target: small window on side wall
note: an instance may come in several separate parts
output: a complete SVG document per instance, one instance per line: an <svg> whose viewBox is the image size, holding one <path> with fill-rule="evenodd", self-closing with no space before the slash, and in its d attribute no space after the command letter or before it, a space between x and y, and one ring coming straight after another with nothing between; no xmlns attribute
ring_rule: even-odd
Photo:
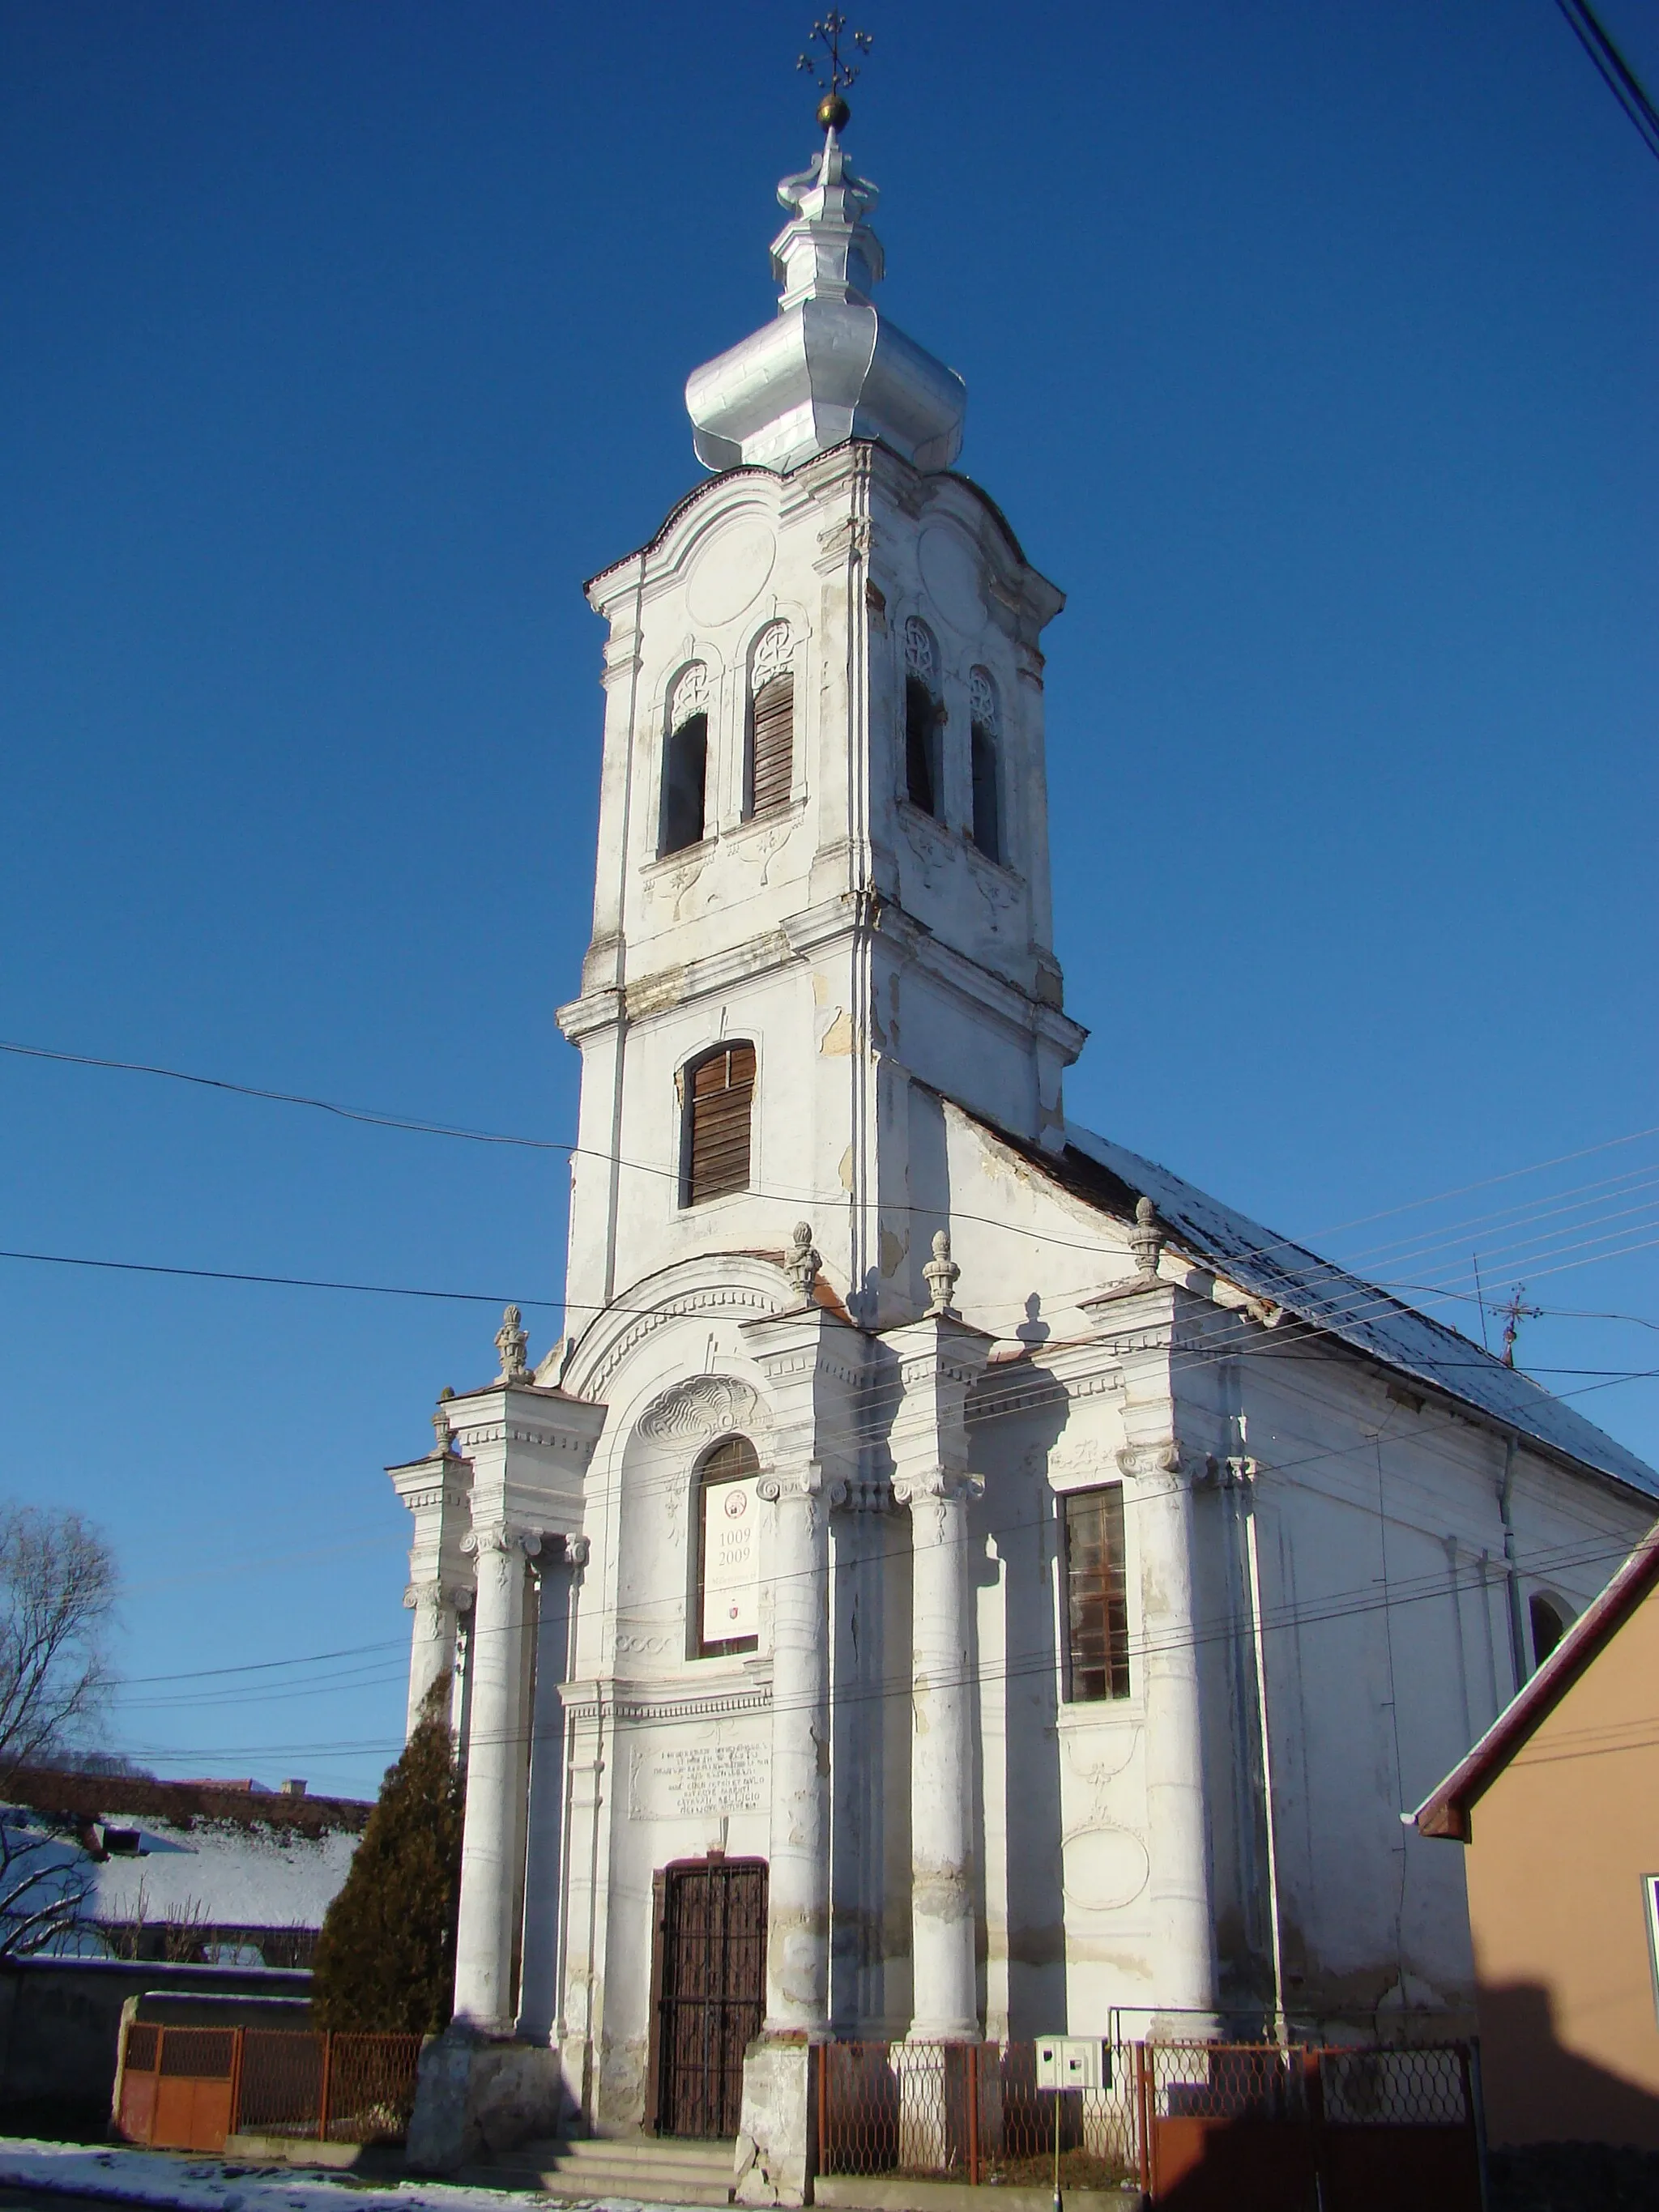
<svg viewBox="0 0 1659 2212"><path fill-rule="evenodd" d="M1534 1667L1541 1667L1559 1644L1565 1631L1566 1623L1559 1608L1547 1597L1535 1593L1529 1601L1529 1622Z"/></svg>
<svg viewBox="0 0 1659 2212"><path fill-rule="evenodd" d="M910 803L937 818L942 815L943 799L939 737L943 714L938 692L939 659L936 644L926 624L914 616L905 622L903 635L905 665L905 787Z"/></svg>
<svg viewBox="0 0 1659 2212"><path fill-rule="evenodd" d="M757 1649L759 1586L757 1457L748 1438L733 1434L716 1443L700 1462L697 1486L698 1571L694 1655L702 1657L730 1656Z"/></svg>
<svg viewBox="0 0 1659 2212"><path fill-rule="evenodd" d="M756 1054L751 1043L723 1044L688 1068L684 1080L684 1128L682 1205L692 1205L750 1187L752 1108L756 1074Z"/></svg>
<svg viewBox="0 0 1659 2212"><path fill-rule="evenodd" d="M990 860L1000 863L1004 859L1001 817L998 702L994 681L986 669L975 667L969 677L971 744L972 839L976 848Z"/></svg>
<svg viewBox="0 0 1659 2212"><path fill-rule="evenodd" d="M708 727L707 672L699 663L683 671L671 694L669 719L670 732L665 744L659 846L659 854L665 856L701 842L704 833Z"/></svg>
<svg viewBox="0 0 1659 2212"><path fill-rule="evenodd" d="M770 624L757 641L750 664L749 735L745 801L745 818L760 818L787 809L793 774L794 691L792 635L787 622Z"/></svg>
<svg viewBox="0 0 1659 2212"><path fill-rule="evenodd" d="M1066 1697L1073 1703L1127 1698L1131 1692L1122 1486L1116 1483L1100 1489L1066 1493L1062 1498L1066 1635Z"/></svg>

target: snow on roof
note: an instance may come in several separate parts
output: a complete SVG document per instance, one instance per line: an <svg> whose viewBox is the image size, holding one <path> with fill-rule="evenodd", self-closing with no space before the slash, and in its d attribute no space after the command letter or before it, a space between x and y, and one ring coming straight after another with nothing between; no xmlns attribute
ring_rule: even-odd
<svg viewBox="0 0 1659 2212"><path fill-rule="evenodd" d="M1058 1162L1022 1146L1023 1152L1076 1194L1129 1219L1137 1195L1146 1194L1175 1241L1238 1286L1394 1369L1480 1410L1498 1423L1652 1498L1659 1498L1659 1474L1560 1400L1453 1329L1290 1240L1279 1237L1162 1167L1075 1124L1066 1123L1067 1153Z"/></svg>
<svg viewBox="0 0 1659 2212"><path fill-rule="evenodd" d="M60 1816L30 1806L0 1805L14 1893L27 1875L32 1886L15 1903L21 1915L40 1911L51 1898L79 1892L78 1930L50 1947L95 1955L102 1946L87 1923L269 1928L282 1930L316 1929L345 1880L360 1835L349 1826L307 1832L297 1826L198 1818L182 1822L152 1818L118 1831L112 1824L65 1823Z"/></svg>

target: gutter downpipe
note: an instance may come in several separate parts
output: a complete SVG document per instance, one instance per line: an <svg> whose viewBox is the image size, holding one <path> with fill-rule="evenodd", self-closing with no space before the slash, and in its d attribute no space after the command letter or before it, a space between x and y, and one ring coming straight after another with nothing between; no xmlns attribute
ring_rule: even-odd
<svg viewBox="0 0 1659 2212"><path fill-rule="evenodd" d="M1288 2043L1274 1809L1259 1559L1253 1471L1244 1484L1245 1528L1251 1632L1256 1689L1264 1806L1264 1837L1268 1899L1275 2034L1281 2047Z"/></svg>
<svg viewBox="0 0 1659 2212"><path fill-rule="evenodd" d="M1511 1510L1514 1473L1518 1443L1512 1431L1506 1438L1504 1474L1497 1492L1503 1529L1514 1692L1518 1693L1528 1678L1520 1579Z"/></svg>

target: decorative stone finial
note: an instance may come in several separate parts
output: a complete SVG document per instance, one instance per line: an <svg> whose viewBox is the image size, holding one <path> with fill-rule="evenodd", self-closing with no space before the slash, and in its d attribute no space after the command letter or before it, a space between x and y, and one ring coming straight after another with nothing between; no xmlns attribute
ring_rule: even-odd
<svg viewBox="0 0 1659 2212"><path fill-rule="evenodd" d="M1158 1280L1160 1255L1165 1242L1165 1232L1157 1221L1154 1206L1150 1197L1144 1194L1137 1200L1133 1227L1129 1231L1128 1243L1138 1268L1139 1279L1146 1283Z"/></svg>
<svg viewBox="0 0 1659 2212"><path fill-rule="evenodd" d="M437 1406L431 1418L434 1433L436 1454L440 1456L447 1455L451 1449L453 1431L447 1413L447 1406L456 1395L452 1387L445 1386L441 1392Z"/></svg>
<svg viewBox="0 0 1659 2212"><path fill-rule="evenodd" d="M526 1358L527 1334L521 1325L520 1309L515 1304L508 1304L505 1310L501 1326L495 1334L495 1342L501 1362L499 1381L509 1383L528 1382L532 1377Z"/></svg>
<svg viewBox="0 0 1659 2212"><path fill-rule="evenodd" d="M942 1316L951 1312L953 1292L963 1271L951 1256L951 1239L948 1231L942 1229L934 1233L932 1241L933 1257L923 1267L922 1273L928 1285L930 1297L929 1316Z"/></svg>
<svg viewBox="0 0 1659 2212"><path fill-rule="evenodd" d="M813 1301L814 1285L822 1265L821 1258L812 1243L813 1230L809 1223L803 1221L797 1224L793 1233L790 1255L785 1264L785 1270L803 1305Z"/></svg>

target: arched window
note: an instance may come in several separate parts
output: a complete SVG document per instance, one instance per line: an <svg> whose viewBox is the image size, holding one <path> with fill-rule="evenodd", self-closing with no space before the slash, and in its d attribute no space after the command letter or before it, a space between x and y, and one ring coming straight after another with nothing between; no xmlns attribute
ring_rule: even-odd
<svg viewBox="0 0 1659 2212"><path fill-rule="evenodd" d="M756 1055L752 1043L724 1043L686 1070L684 1092L682 1204L693 1205L750 1186L751 1114L756 1074Z"/></svg>
<svg viewBox="0 0 1659 2212"><path fill-rule="evenodd" d="M943 797L939 739L943 713L939 696L939 657L936 644L926 624L914 616L904 622L903 640L906 670L905 695L906 793L911 803L937 818L942 814Z"/></svg>
<svg viewBox="0 0 1659 2212"><path fill-rule="evenodd" d="M1535 1593L1529 1601L1529 1620L1534 1667L1541 1667L1561 1641L1567 1625L1559 1608L1549 1598Z"/></svg>
<svg viewBox="0 0 1659 2212"><path fill-rule="evenodd" d="M697 1470L698 1567L694 1656L725 1656L757 1649L759 1578L757 1481L760 1466L752 1444L743 1435L729 1435L705 1453Z"/></svg>
<svg viewBox="0 0 1659 2212"><path fill-rule="evenodd" d="M670 699L669 736L665 750L659 851L663 856L701 842L704 833L708 720L707 670L700 664L692 664L677 679Z"/></svg>
<svg viewBox="0 0 1659 2212"><path fill-rule="evenodd" d="M1003 861L1000 771L1000 732L997 695L993 679L986 669L975 667L969 675L972 790L972 840L979 850L994 861Z"/></svg>
<svg viewBox="0 0 1659 2212"><path fill-rule="evenodd" d="M792 635L787 622L775 622L762 633L751 657L750 674L749 740L744 812L747 818L761 817L788 807L793 771L794 696Z"/></svg>

